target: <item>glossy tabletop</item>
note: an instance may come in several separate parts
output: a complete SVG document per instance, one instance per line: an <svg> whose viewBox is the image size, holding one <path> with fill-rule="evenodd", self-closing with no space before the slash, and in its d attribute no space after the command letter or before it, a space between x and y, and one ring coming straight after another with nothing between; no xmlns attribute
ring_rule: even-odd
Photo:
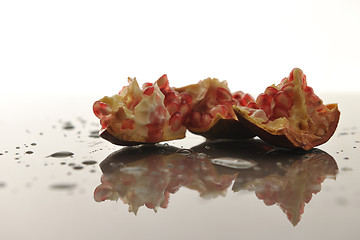
<svg viewBox="0 0 360 240"><path fill-rule="evenodd" d="M5 101L1 101L2 117L0 121L0 218L1 224L0 239L212 239L359 239L360 233L358 217L360 213L360 155L359 112L354 104L359 94L322 94L325 103L338 102L341 115L339 126L333 137L325 144L310 151L288 151L274 148L258 139L247 141L206 141L201 137L188 133L185 139L154 145L131 147L116 146L98 137L99 124L92 112L91 106L98 96L7 96Z"/></svg>

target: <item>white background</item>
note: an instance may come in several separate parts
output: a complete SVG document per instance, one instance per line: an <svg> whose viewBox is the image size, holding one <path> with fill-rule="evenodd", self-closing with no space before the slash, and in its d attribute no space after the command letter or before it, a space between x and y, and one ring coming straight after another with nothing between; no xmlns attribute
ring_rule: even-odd
<svg viewBox="0 0 360 240"><path fill-rule="evenodd" d="M308 77L308 84L314 88L316 92L328 92L359 91L360 49L360 1L351 0L327 1L151 1L78 1L74 0L50 1L5 1L0 1L0 94L33 93L54 93L111 95L119 91L123 85L127 85L127 77L137 77L140 83L157 80L164 72L168 75L171 85L177 87L193 83L210 76L228 81L231 90L243 90L256 95L267 86L278 82L290 72L293 67L300 67Z"/></svg>

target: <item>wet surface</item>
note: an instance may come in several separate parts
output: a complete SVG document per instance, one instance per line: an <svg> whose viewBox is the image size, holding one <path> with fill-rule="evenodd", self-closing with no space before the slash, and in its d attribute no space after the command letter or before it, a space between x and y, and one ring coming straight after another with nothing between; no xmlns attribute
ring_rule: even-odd
<svg viewBox="0 0 360 240"><path fill-rule="evenodd" d="M283 239L359 239L358 217L360 213L360 153L359 112L352 109L353 103L357 98L357 94L329 95L325 102L337 101L342 114L338 130L329 142L311 151L289 151L275 148L257 139L249 141L206 141L202 138L188 133L186 139L159 144L133 147L123 147L115 146L98 137L98 123L91 111L92 102L97 97L83 97L59 96L50 102L38 97L14 102L13 106L1 103L0 107L13 119L5 118L0 119L0 193L1 201L0 208L2 229L0 233L0 239L97 239L125 237L131 239L240 239L258 239L262 238ZM43 110L42 114L32 114L31 105Z"/></svg>

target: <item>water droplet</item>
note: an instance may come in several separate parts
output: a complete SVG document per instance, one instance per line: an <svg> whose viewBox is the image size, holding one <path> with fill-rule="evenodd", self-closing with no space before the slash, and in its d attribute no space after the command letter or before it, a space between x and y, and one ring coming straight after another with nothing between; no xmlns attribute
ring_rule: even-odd
<svg viewBox="0 0 360 240"><path fill-rule="evenodd" d="M75 166L75 163L69 163L68 166Z"/></svg>
<svg viewBox="0 0 360 240"><path fill-rule="evenodd" d="M246 160L231 158L216 158L210 160L211 162L217 165L228 167L236 169L246 169L251 168L257 165L255 162Z"/></svg>
<svg viewBox="0 0 360 240"><path fill-rule="evenodd" d="M189 149L180 149L175 152L182 155L188 155L192 153L193 151Z"/></svg>
<svg viewBox="0 0 360 240"><path fill-rule="evenodd" d="M98 163L96 161L92 160L85 160L87 161L83 161L82 164L87 165L92 165Z"/></svg>
<svg viewBox="0 0 360 240"><path fill-rule="evenodd" d="M25 154L33 154L35 152L31 151L26 151Z"/></svg>
<svg viewBox="0 0 360 240"><path fill-rule="evenodd" d="M74 155L74 153L66 151L59 151L61 152L57 152L50 155L47 157L60 158L70 157Z"/></svg>
<svg viewBox="0 0 360 240"><path fill-rule="evenodd" d="M58 184L54 184L50 186L51 189L56 190L70 190L76 187L76 184L68 184L64 183L60 183Z"/></svg>
<svg viewBox="0 0 360 240"><path fill-rule="evenodd" d="M34 143L31 143L31 146L36 146L38 144Z"/></svg>
<svg viewBox="0 0 360 240"><path fill-rule="evenodd" d="M344 160L349 160L349 157L344 157Z"/></svg>
<svg viewBox="0 0 360 240"><path fill-rule="evenodd" d="M6 183L2 182L0 182L0 188L2 188L6 187Z"/></svg>
<svg viewBox="0 0 360 240"><path fill-rule="evenodd" d="M75 126L70 122L65 122L63 126L63 129L66 130L71 130L75 128Z"/></svg>
<svg viewBox="0 0 360 240"><path fill-rule="evenodd" d="M83 169L83 166L81 166L77 165L79 166L74 166L73 169L75 170L79 170Z"/></svg>
<svg viewBox="0 0 360 240"><path fill-rule="evenodd" d="M97 132L97 134L90 134L89 137L92 138L100 138L100 136Z"/></svg>
<svg viewBox="0 0 360 240"><path fill-rule="evenodd" d="M19 145L18 147L17 145L16 149L20 149Z"/></svg>

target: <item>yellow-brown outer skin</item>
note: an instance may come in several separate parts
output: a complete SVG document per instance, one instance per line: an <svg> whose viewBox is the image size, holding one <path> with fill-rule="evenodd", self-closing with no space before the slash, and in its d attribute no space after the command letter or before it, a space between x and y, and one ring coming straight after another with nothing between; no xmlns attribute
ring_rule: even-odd
<svg viewBox="0 0 360 240"><path fill-rule="evenodd" d="M339 121L340 115L337 104L329 104L325 106L329 109L329 114L331 114L331 118L332 120L329 124L327 131L320 137L308 131L304 131L292 129L287 127L274 130L269 128L264 124L256 122L251 116L248 116L248 112L242 111L239 107L234 106L234 110L238 118L239 123L245 128L249 129L263 140L272 145L280 147L291 148L301 148L305 150L308 150L314 147L322 144L328 141L334 133L337 127ZM308 141L299 141L299 139L305 139Z"/></svg>

